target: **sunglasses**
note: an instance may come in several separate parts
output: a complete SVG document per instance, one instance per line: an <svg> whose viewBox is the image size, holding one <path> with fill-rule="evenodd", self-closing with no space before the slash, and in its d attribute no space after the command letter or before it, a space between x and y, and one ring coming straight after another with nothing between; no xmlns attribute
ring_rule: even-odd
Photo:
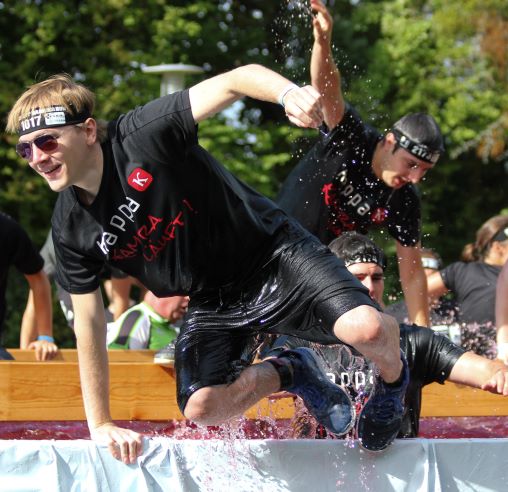
<svg viewBox="0 0 508 492"><path fill-rule="evenodd" d="M24 159L30 162L33 156L32 153L32 143L39 149L46 153L50 153L55 151L57 149L58 145L57 137L53 135L47 135L42 135L38 137L31 141L25 142L21 142L16 145L16 151L19 156Z"/></svg>

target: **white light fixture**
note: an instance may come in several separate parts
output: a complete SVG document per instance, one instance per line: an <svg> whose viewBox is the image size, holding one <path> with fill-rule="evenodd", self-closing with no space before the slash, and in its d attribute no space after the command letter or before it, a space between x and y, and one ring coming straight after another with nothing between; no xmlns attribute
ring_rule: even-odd
<svg viewBox="0 0 508 492"><path fill-rule="evenodd" d="M160 95L162 96L167 95L185 88L185 76L192 74L199 74L204 72L203 68L194 65L180 64L161 64L163 65L147 66L142 67L142 71L145 73L157 73L162 74L160 89Z"/></svg>

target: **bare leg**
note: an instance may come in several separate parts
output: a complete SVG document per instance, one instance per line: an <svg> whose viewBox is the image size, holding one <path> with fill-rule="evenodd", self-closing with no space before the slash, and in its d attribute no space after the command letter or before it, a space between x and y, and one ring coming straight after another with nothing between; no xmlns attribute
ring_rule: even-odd
<svg viewBox="0 0 508 492"><path fill-rule="evenodd" d="M265 362L250 366L241 372L240 376L231 384L205 387L198 390L191 395L184 410L185 417L202 425L217 425L243 413L264 397L280 390L280 379L276 370L271 364Z"/></svg>
<svg viewBox="0 0 508 492"><path fill-rule="evenodd" d="M342 341L351 345L367 358L373 361L379 369L381 378L388 383L396 381L400 376L402 369L402 363L400 359L400 330L395 318L380 312L369 306L360 306L349 311L340 317L334 325L334 334Z"/></svg>

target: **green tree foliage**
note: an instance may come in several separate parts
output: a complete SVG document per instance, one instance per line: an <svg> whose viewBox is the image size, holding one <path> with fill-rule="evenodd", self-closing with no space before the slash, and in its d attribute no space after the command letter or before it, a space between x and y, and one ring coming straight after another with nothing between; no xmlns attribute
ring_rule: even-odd
<svg viewBox="0 0 508 492"><path fill-rule="evenodd" d="M328 0L334 16L334 52L343 77L346 96L370 124L386 130L395 120L410 111L428 111L436 117L446 135L447 153L421 186L424 208L424 243L437 249L448 262L457 258L463 244L474 239L474 231L487 218L505 207L508 111L507 88L507 42L508 3L498 0ZM15 98L30 84L58 72L68 72L97 93L96 117L107 119L159 95L159 76L142 73L141 66L165 63L188 63L202 66L207 77L246 63L260 63L286 74L299 83L309 82L308 67L312 42L311 19L307 0L282 0L278 3L259 0L143 0L27 0L0 3L0 113L3 123ZM201 143L235 173L259 190L273 198L287 173L315 139L315 131L297 129L287 124L282 108L245 99L230 111L200 124ZM36 245L41 246L46 234L55 197L44 182L14 153L15 135L0 134L1 181L0 208L13 216L28 230ZM12 277L9 293L9 344L15 344L26 289L18 274ZM188 79L189 83L199 81L200 75Z"/></svg>

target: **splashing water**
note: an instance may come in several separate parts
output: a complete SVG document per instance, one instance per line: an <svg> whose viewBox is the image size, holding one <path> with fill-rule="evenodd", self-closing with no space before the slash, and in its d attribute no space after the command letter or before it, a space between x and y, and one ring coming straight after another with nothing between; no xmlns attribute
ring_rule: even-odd
<svg viewBox="0 0 508 492"><path fill-rule="evenodd" d="M461 324L461 346L468 350L470 350L477 354L482 355L490 359L495 359L497 355L496 334L496 327L490 322L481 324L477 323Z"/></svg>

